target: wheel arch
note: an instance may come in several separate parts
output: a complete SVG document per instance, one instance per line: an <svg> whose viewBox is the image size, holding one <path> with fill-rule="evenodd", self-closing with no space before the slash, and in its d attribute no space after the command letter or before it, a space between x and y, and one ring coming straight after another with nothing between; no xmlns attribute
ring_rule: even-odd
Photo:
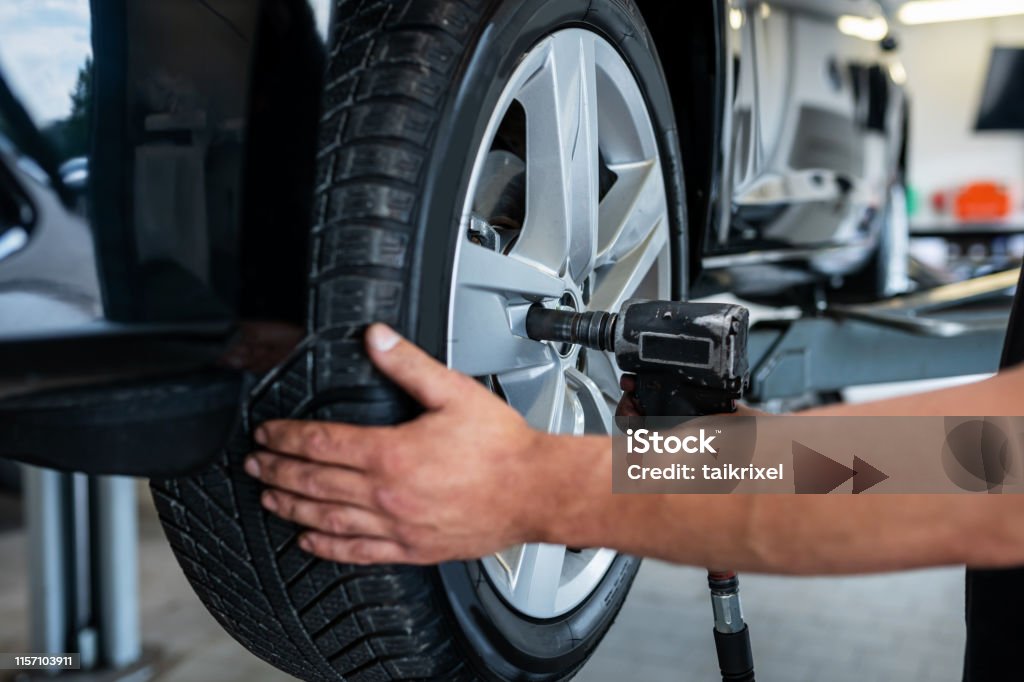
<svg viewBox="0 0 1024 682"><path fill-rule="evenodd" d="M727 192L723 174L722 141L727 89L726 6L722 0L700 0L689 4L686 23L674 19L679 13L676 5L658 0L635 0L652 36L668 82L673 101L686 179L687 194L689 278L691 285L700 274L705 237L720 221L722 196ZM682 45L683 49L669 50L671 45Z"/></svg>

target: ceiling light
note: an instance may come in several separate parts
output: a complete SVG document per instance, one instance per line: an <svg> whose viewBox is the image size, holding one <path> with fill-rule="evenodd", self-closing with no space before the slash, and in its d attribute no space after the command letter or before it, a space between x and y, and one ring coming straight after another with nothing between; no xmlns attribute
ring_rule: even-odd
<svg viewBox="0 0 1024 682"><path fill-rule="evenodd" d="M888 23L884 17L868 18L850 15L843 15L838 20L838 29L844 34L874 42L881 41L890 33Z"/></svg>
<svg viewBox="0 0 1024 682"><path fill-rule="evenodd" d="M900 8L898 16L902 23L912 25L980 19L1000 17L1024 14L1024 0L915 0L906 4Z"/></svg>
<svg viewBox="0 0 1024 682"><path fill-rule="evenodd" d="M907 73L904 66L901 62L895 61L890 64L889 67L890 76L894 83L901 85L905 85L907 82Z"/></svg>
<svg viewBox="0 0 1024 682"><path fill-rule="evenodd" d="M736 9L731 9L729 13L729 18L731 29L738 30L742 28L744 24L744 14L742 10Z"/></svg>

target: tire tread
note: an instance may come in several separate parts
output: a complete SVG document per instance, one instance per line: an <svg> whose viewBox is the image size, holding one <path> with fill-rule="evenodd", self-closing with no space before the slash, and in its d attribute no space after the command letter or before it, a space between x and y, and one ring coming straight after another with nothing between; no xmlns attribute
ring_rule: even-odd
<svg viewBox="0 0 1024 682"><path fill-rule="evenodd" d="M356 423L393 423L407 416L403 401L380 401L379 392L384 384L363 355L358 331L376 319L400 326L407 293L416 212L425 163L454 68L462 58L465 42L480 22L486 2L340 0L336 7L321 115L313 223L312 272L309 280L310 332L324 338L291 364L250 408L250 420L331 414ZM255 654L300 679L368 682L423 679L472 679L454 645L428 569L395 566L371 569L338 565L311 558L296 546L297 527L250 510L258 490L239 469L250 442L240 435L213 469L192 478L153 482L154 498L173 550L201 600L222 625ZM355 392L312 413L314 398L337 388ZM263 575L253 566L267 565Z"/></svg>

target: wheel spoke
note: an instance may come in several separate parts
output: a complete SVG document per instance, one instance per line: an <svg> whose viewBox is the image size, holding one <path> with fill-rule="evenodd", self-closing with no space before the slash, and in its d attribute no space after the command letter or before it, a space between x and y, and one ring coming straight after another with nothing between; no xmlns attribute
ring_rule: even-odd
<svg viewBox="0 0 1024 682"><path fill-rule="evenodd" d="M515 334L512 328L518 313L524 314L529 302L559 296L564 288L558 279L514 257L505 256L467 241L460 245L457 287L455 293L455 307L461 312L452 320L452 335L449 341L449 361L452 368L472 376L501 374L512 370L548 365L552 360L548 347Z"/></svg>
<svg viewBox="0 0 1024 682"><path fill-rule="evenodd" d="M586 431L586 415L582 404L578 395L573 391L566 391L563 412L562 423L557 431L560 433L578 435L583 435Z"/></svg>
<svg viewBox="0 0 1024 682"><path fill-rule="evenodd" d="M555 350L550 346L542 345L549 354L549 361L545 365L519 369L499 375L497 378L509 404L523 415L527 422L536 429L547 432L556 432L561 424L565 407L565 381L562 366Z"/></svg>
<svg viewBox="0 0 1024 682"><path fill-rule="evenodd" d="M667 230L657 229L650 232L645 239L617 262L607 268L601 273L588 307L594 310L619 310L623 303L633 296L655 264L663 254L667 241Z"/></svg>
<svg viewBox="0 0 1024 682"><path fill-rule="evenodd" d="M556 277L532 264L513 256L506 256L467 240L459 246L458 281L460 287L486 291L498 292L511 300L517 296L523 301L539 301L545 298L558 298L564 291L564 284Z"/></svg>
<svg viewBox="0 0 1024 682"><path fill-rule="evenodd" d="M527 143L526 218L515 252L528 260L539 263L559 274L567 274L573 281L582 282L593 268L596 247L594 235L598 218L599 174L598 128L594 37L584 32L572 32L550 38L545 64L523 88L518 98L526 112Z"/></svg>
<svg viewBox="0 0 1024 682"><path fill-rule="evenodd" d="M524 547L513 583L512 594L516 603L524 605L527 610L535 612L550 612L554 611L562 575L562 568L565 561L566 549L563 545L531 544Z"/></svg>
<svg viewBox="0 0 1024 682"><path fill-rule="evenodd" d="M607 434L612 432L613 422L608 400L597 383L588 376L573 367L566 372L566 377L581 410L584 421L584 430L575 432L577 436L582 433Z"/></svg>
<svg viewBox="0 0 1024 682"><path fill-rule="evenodd" d="M601 202L599 216L599 250L596 263L598 267L618 260L630 252L666 219L664 182L659 162L654 160L644 162L614 166L610 169L618 176L616 182Z"/></svg>
<svg viewBox="0 0 1024 682"><path fill-rule="evenodd" d="M606 400L615 404L619 401L622 392L619 384L621 372L610 353L594 353L588 354L587 369L587 375L599 388Z"/></svg>

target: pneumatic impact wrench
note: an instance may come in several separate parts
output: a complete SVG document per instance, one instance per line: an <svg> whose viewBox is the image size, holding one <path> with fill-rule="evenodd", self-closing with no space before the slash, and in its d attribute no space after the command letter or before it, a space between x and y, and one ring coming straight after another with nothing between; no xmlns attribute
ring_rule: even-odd
<svg viewBox="0 0 1024 682"><path fill-rule="evenodd" d="M630 301L618 312L583 312L532 306L526 320L526 332L531 339L582 346L586 348L613 353L620 370L636 375L635 399L643 413L650 416L698 416L734 412L748 382L747 339L750 313L744 307L724 304L657 301ZM754 672L748 625L743 621L736 573L729 571L709 571L708 577L715 621L714 636L723 680L730 682L754 682Z"/></svg>

